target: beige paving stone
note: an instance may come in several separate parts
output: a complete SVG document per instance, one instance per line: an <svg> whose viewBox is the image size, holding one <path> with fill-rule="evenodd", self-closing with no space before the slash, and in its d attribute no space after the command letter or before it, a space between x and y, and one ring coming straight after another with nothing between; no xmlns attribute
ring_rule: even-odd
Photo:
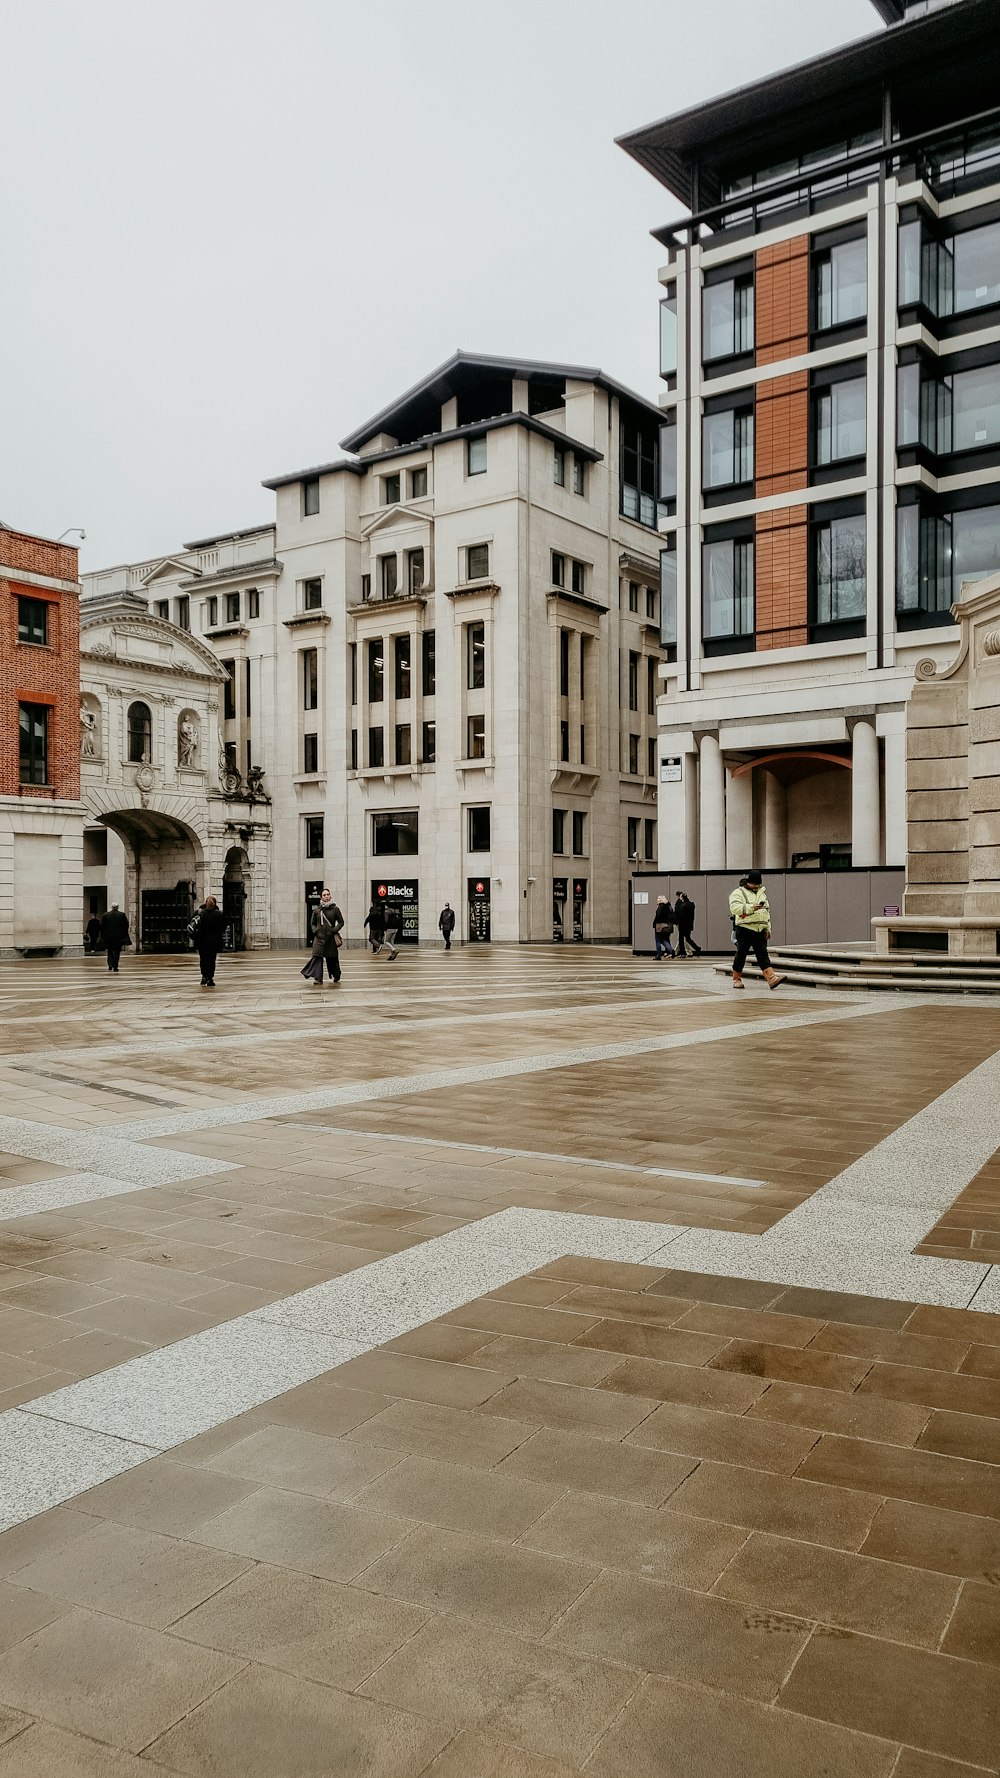
<svg viewBox="0 0 1000 1778"><path fill-rule="evenodd" d="M292 1426L266 1425L206 1461L210 1467L224 1474L284 1487L323 1498L345 1500L397 1463L404 1452L378 1444L360 1444L304 1431Z"/></svg>
<svg viewBox="0 0 1000 1778"><path fill-rule="evenodd" d="M161 1630L208 1596L234 1580L248 1565L244 1559L207 1550L174 1537L112 1522L96 1521L91 1533L73 1545L70 1562L57 1555L43 1556L17 1573L16 1586L47 1592L56 1598Z"/></svg>
<svg viewBox="0 0 1000 1778"><path fill-rule="evenodd" d="M362 1584L395 1599L409 1600L431 1609L462 1612L511 1630L541 1636L596 1577L597 1568L557 1558L515 1545L421 1525L412 1536L367 1570Z"/></svg>
<svg viewBox="0 0 1000 1778"><path fill-rule="evenodd" d="M197 1527L197 1542L257 1560L328 1579L348 1581L360 1575L366 1567L412 1532L417 1514L409 1505L410 1518L365 1508L366 1490L359 1496L360 1508L296 1493L263 1487Z"/></svg>
<svg viewBox="0 0 1000 1778"><path fill-rule="evenodd" d="M155 1778L157 1768L125 1751L39 1722L30 1725L16 1741L0 1747L0 1778L73 1778L151 1778Z"/></svg>
<svg viewBox="0 0 1000 1778"><path fill-rule="evenodd" d="M704 1591L709 1590L747 1540L745 1530L587 1493L567 1492L540 1518L520 1535L522 1544L556 1555L625 1570Z"/></svg>
<svg viewBox="0 0 1000 1778"><path fill-rule="evenodd" d="M174 1537L187 1537L204 1523L254 1491L253 1481L225 1476L207 1468L189 1467L168 1458L155 1458L78 1495L73 1506L78 1513Z"/></svg>

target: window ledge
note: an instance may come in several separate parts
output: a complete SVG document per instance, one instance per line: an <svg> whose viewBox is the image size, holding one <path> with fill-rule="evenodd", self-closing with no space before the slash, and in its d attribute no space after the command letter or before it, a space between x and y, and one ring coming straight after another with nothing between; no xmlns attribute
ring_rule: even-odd
<svg viewBox="0 0 1000 1778"><path fill-rule="evenodd" d="M499 594L501 590L500 584L490 577L461 583L450 589L444 589L446 594L450 598L460 598L482 593Z"/></svg>
<svg viewBox="0 0 1000 1778"><path fill-rule="evenodd" d="M455 769L459 771L470 771L475 772L495 769L495 755L482 757L462 758L455 762Z"/></svg>
<svg viewBox="0 0 1000 1778"><path fill-rule="evenodd" d="M241 624L227 624L214 626L205 630L203 634L205 638L216 640L248 637L250 633L248 629Z"/></svg>
<svg viewBox="0 0 1000 1778"><path fill-rule="evenodd" d="M328 625L331 621L330 613L321 609L298 612L291 617L283 620L284 627L295 628L313 624Z"/></svg>
<svg viewBox="0 0 1000 1778"><path fill-rule="evenodd" d="M293 774L292 781L296 786L313 787L320 787L326 784L326 772L317 772L315 773L301 773Z"/></svg>
<svg viewBox="0 0 1000 1778"><path fill-rule="evenodd" d="M609 605L585 594L578 593L563 587L553 586L548 589L546 596L549 600L561 600L602 615L607 613L610 609Z"/></svg>
<svg viewBox="0 0 1000 1778"><path fill-rule="evenodd" d="M347 607L347 614L356 618L369 612L410 607L418 609L425 607L428 597L434 590L432 586L424 586L419 592L395 594L384 596L375 596Z"/></svg>

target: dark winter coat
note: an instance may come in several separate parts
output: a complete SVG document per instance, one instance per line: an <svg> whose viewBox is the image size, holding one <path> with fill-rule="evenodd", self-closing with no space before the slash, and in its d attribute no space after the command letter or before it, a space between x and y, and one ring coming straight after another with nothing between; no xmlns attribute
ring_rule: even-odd
<svg viewBox="0 0 1000 1778"><path fill-rule="evenodd" d="M217 954L222 949L225 932L229 923L227 916L219 908L211 909L202 908L197 917L198 923L194 938L195 946L200 954Z"/></svg>
<svg viewBox="0 0 1000 1778"><path fill-rule="evenodd" d="M372 940L384 938L385 926L385 908L382 902L372 904L363 924L369 929L369 935Z"/></svg>
<svg viewBox="0 0 1000 1778"><path fill-rule="evenodd" d="M672 931L675 923L674 911L669 901L663 904L657 904L654 911L653 926L654 930L666 930L668 933Z"/></svg>
<svg viewBox="0 0 1000 1778"><path fill-rule="evenodd" d="M121 911L109 910L101 919L101 935L105 946L120 947L130 942L129 926L127 916Z"/></svg>
<svg viewBox="0 0 1000 1778"><path fill-rule="evenodd" d="M686 937L692 933L695 920L696 906L691 900L682 901L678 900L675 905L674 912L675 922L679 933Z"/></svg>
<svg viewBox="0 0 1000 1778"><path fill-rule="evenodd" d="M337 950L336 936L344 926L344 918L337 904L332 901L326 904L320 904L314 908L311 918L311 928L313 935L311 950L314 957L334 957Z"/></svg>
<svg viewBox="0 0 1000 1778"><path fill-rule="evenodd" d="M455 930L456 920L455 912L452 908L443 909L439 917L439 928L442 932L450 935Z"/></svg>

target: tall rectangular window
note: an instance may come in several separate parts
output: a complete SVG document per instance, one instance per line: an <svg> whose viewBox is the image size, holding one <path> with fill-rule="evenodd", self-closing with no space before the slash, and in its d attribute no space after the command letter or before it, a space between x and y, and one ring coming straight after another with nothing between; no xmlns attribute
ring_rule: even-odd
<svg viewBox="0 0 1000 1778"><path fill-rule="evenodd" d="M628 659L628 707L630 711L638 711L639 689L639 677L640 655L634 651L630 651Z"/></svg>
<svg viewBox="0 0 1000 1778"><path fill-rule="evenodd" d="M867 244L864 238L835 245L827 251L819 253L813 260L813 291L815 326L818 331L864 320L867 314Z"/></svg>
<svg viewBox="0 0 1000 1778"><path fill-rule="evenodd" d="M488 578L490 570L489 559L489 544L484 543L469 546L467 550L467 579L471 581Z"/></svg>
<svg viewBox="0 0 1000 1778"><path fill-rule="evenodd" d="M631 580L628 585L628 608L630 612L639 613L639 599L640 591L639 584Z"/></svg>
<svg viewBox="0 0 1000 1778"><path fill-rule="evenodd" d="M554 854L562 856L565 852L565 836L566 810L554 808L552 812L552 850Z"/></svg>
<svg viewBox="0 0 1000 1778"><path fill-rule="evenodd" d="M396 553L383 555L378 558L379 580L379 589L382 599L390 599L396 595L398 582L398 563Z"/></svg>
<svg viewBox="0 0 1000 1778"><path fill-rule="evenodd" d="M252 620L259 618L260 612L260 591L256 588L247 589L247 617Z"/></svg>
<svg viewBox="0 0 1000 1778"><path fill-rule="evenodd" d="M813 390L813 461L818 466L864 457L866 446L866 378L846 378Z"/></svg>
<svg viewBox="0 0 1000 1778"><path fill-rule="evenodd" d="M371 726L368 731L368 763L370 767L378 769L384 767L384 731L382 726Z"/></svg>
<svg viewBox="0 0 1000 1778"><path fill-rule="evenodd" d="M566 453L563 448L556 446L553 453L553 478L555 486L564 487L566 480Z"/></svg>
<svg viewBox="0 0 1000 1778"><path fill-rule="evenodd" d="M677 295L675 285L671 294L660 303L660 376L665 377L674 375L678 367L678 340Z"/></svg>
<svg viewBox="0 0 1000 1778"><path fill-rule="evenodd" d="M588 653L588 638L582 633L579 638L579 691L581 702L585 700L587 691L586 676Z"/></svg>
<svg viewBox="0 0 1000 1778"><path fill-rule="evenodd" d="M574 811L572 817L572 835L573 855L578 857L585 855L586 847L586 816L584 812Z"/></svg>
<svg viewBox="0 0 1000 1778"><path fill-rule="evenodd" d="M655 781L656 777L657 757L657 742L655 737L648 737L647 742L647 757L646 774L648 778Z"/></svg>
<svg viewBox="0 0 1000 1778"><path fill-rule="evenodd" d="M574 454L573 469L573 493L579 496L586 496L586 462L580 457Z"/></svg>
<svg viewBox="0 0 1000 1778"><path fill-rule="evenodd" d="M408 766L412 763L411 756L411 724L397 724L395 728L395 762L397 766Z"/></svg>
<svg viewBox="0 0 1000 1778"><path fill-rule="evenodd" d="M422 762L426 764L433 764L436 760L436 723L432 720L422 722L422 743L421 752Z"/></svg>
<svg viewBox="0 0 1000 1778"><path fill-rule="evenodd" d="M175 608L175 622L178 627L189 632L191 627L190 618L190 599L188 595L183 595L177 598ZM250 615L256 615L256 611L252 611ZM256 596L251 593L250 598Z"/></svg>
<svg viewBox="0 0 1000 1778"><path fill-rule="evenodd" d="M559 674L560 696L568 698L570 686L570 632L562 628L559 633Z"/></svg>
<svg viewBox="0 0 1000 1778"><path fill-rule="evenodd" d="M675 543L671 543L660 552L660 643L667 648L675 647L677 642L677 553Z"/></svg>
<svg viewBox="0 0 1000 1778"><path fill-rule="evenodd" d="M662 423L660 429L660 457L658 499L665 503L676 502L678 490L678 429L675 415Z"/></svg>
<svg viewBox="0 0 1000 1778"><path fill-rule="evenodd" d="M226 622L230 624L238 623L240 619L240 592L233 592L225 595Z"/></svg>
<svg viewBox="0 0 1000 1778"><path fill-rule="evenodd" d="M319 816L305 817L305 854L308 859L324 857L324 816Z"/></svg>
<svg viewBox="0 0 1000 1778"><path fill-rule="evenodd" d="M226 674L223 690L224 696L224 720L234 719L237 713L236 704L235 679L236 664L234 660L224 660L221 664Z"/></svg>
<svg viewBox="0 0 1000 1778"><path fill-rule="evenodd" d="M244 663L244 715L249 718L252 713L251 661L247 659Z"/></svg>
<svg viewBox="0 0 1000 1778"><path fill-rule="evenodd" d="M20 783L24 785L46 785L48 781L49 708L45 706L31 703L22 703L19 707Z"/></svg>
<svg viewBox="0 0 1000 1778"><path fill-rule="evenodd" d="M426 497L428 492L428 472L426 466L420 466L410 471L410 498L417 499Z"/></svg>
<svg viewBox="0 0 1000 1778"><path fill-rule="evenodd" d="M394 640L395 690L395 696L398 701L405 701L411 697L411 639L409 634L398 635Z"/></svg>
<svg viewBox="0 0 1000 1778"><path fill-rule="evenodd" d="M407 591L412 596L419 594L424 586L425 577L423 548L416 548L408 551L406 556L407 574Z"/></svg>
<svg viewBox="0 0 1000 1778"><path fill-rule="evenodd" d="M311 516L319 513L320 507L320 488L319 477L305 479L302 483L302 516Z"/></svg>
<svg viewBox="0 0 1000 1778"><path fill-rule="evenodd" d="M754 416L752 406L705 414L703 422L703 488L708 490L753 482L754 469Z"/></svg>
<svg viewBox="0 0 1000 1778"><path fill-rule="evenodd" d="M640 767L639 763L640 751L640 735L632 733L628 737L628 774L633 775L639 775Z"/></svg>
<svg viewBox="0 0 1000 1778"><path fill-rule="evenodd" d="M382 482L383 505L398 504L401 498L401 478L399 473L385 475Z"/></svg>
<svg viewBox="0 0 1000 1778"><path fill-rule="evenodd" d="M656 526L658 424L654 419L629 421L623 414L621 421L621 475L620 508L623 516L650 527Z"/></svg>
<svg viewBox="0 0 1000 1778"><path fill-rule="evenodd" d="M652 862L656 860L656 819L646 818L644 822L644 853L645 861Z"/></svg>
<svg viewBox="0 0 1000 1778"><path fill-rule="evenodd" d="M727 540L704 544L703 549L703 633L706 639L721 639L753 636L754 629L753 543L749 540Z"/></svg>
<svg viewBox="0 0 1000 1778"><path fill-rule="evenodd" d="M627 850L629 859L637 862L639 851L639 818L633 817L627 817Z"/></svg>
<svg viewBox="0 0 1000 1778"><path fill-rule="evenodd" d="M842 517L814 525L812 529L813 561L813 621L817 626L865 619L867 603L866 562L866 520L862 512L856 516Z"/></svg>
<svg viewBox="0 0 1000 1778"><path fill-rule="evenodd" d="M568 720L560 720L560 757L561 761L568 761L570 757L570 728Z"/></svg>
<svg viewBox="0 0 1000 1778"><path fill-rule="evenodd" d="M318 735L313 733L303 735L303 774L314 775L318 773Z"/></svg>
<svg viewBox="0 0 1000 1778"><path fill-rule="evenodd" d="M571 563L571 591L583 595L586 591L586 580L587 568L585 563L575 559Z"/></svg>
<svg viewBox="0 0 1000 1778"><path fill-rule="evenodd" d="M565 570L566 566L564 553L553 551L551 555L551 577L553 586L561 587L565 585Z"/></svg>
<svg viewBox="0 0 1000 1778"><path fill-rule="evenodd" d="M304 611L317 610L322 608L323 583L321 578L314 577L302 581L302 602Z"/></svg>
<svg viewBox="0 0 1000 1778"><path fill-rule="evenodd" d="M754 285L752 272L706 286L703 291L703 357L706 362L751 352L754 345Z"/></svg>
<svg viewBox="0 0 1000 1778"><path fill-rule="evenodd" d="M469 476L485 473L487 469L487 435L483 435L467 440L467 472Z"/></svg>
<svg viewBox="0 0 1000 1778"><path fill-rule="evenodd" d="M658 664L654 656L648 656L647 661L647 714L652 715L656 713L656 703Z"/></svg>
<svg viewBox="0 0 1000 1778"><path fill-rule="evenodd" d="M485 715L470 715L467 720L467 750L466 757L470 759L480 759L485 758Z"/></svg>
<svg viewBox="0 0 1000 1778"><path fill-rule="evenodd" d="M303 710L315 710L318 706L318 651L314 648L301 651L302 673Z"/></svg>
<svg viewBox="0 0 1000 1778"><path fill-rule="evenodd" d="M487 806L468 808L468 852L488 852L491 848L491 807Z"/></svg>
<svg viewBox="0 0 1000 1778"><path fill-rule="evenodd" d="M31 597L19 596L17 602L18 616L17 639L19 643L45 646L48 642L48 602Z"/></svg>
<svg viewBox="0 0 1000 1778"><path fill-rule="evenodd" d="M383 640L380 636L369 641L367 645L368 679L368 702L373 703L382 701L384 696L384 653Z"/></svg>
<svg viewBox="0 0 1000 1778"><path fill-rule="evenodd" d="M169 600L160 600L155 602L154 607L154 612L157 617L169 622L170 612L170 607Z"/></svg>
<svg viewBox="0 0 1000 1778"><path fill-rule="evenodd" d="M422 692L424 697L434 696L436 688L436 663L435 630L422 631Z"/></svg>
<svg viewBox="0 0 1000 1778"><path fill-rule="evenodd" d="M356 706L358 700L357 693L357 682L358 644L352 641L349 645L349 672L350 702L352 707Z"/></svg>
<svg viewBox="0 0 1000 1778"><path fill-rule="evenodd" d="M357 728L352 728L350 738L350 768L353 772L358 770L359 757L358 732Z"/></svg>
<svg viewBox="0 0 1000 1778"><path fill-rule="evenodd" d="M218 600L217 596L211 596L206 600L205 607L205 625L206 629L211 629L216 627L218 622Z"/></svg>
<svg viewBox="0 0 1000 1778"><path fill-rule="evenodd" d="M472 689L481 689L485 687L485 624L481 622L466 625L467 649L467 688Z"/></svg>

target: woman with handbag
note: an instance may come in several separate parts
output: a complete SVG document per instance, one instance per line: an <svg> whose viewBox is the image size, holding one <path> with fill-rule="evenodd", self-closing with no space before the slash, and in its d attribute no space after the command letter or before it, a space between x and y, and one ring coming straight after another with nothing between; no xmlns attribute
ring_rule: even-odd
<svg viewBox="0 0 1000 1778"><path fill-rule="evenodd" d="M314 985L322 986L325 959L328 973L336 984L342 979L339 953L342 943L341 934L344 924L344 917L328 889L323 889L318 906L314 908L311 916L312 954L309 962L301 972L305 978L313 981Z"/></svg>

